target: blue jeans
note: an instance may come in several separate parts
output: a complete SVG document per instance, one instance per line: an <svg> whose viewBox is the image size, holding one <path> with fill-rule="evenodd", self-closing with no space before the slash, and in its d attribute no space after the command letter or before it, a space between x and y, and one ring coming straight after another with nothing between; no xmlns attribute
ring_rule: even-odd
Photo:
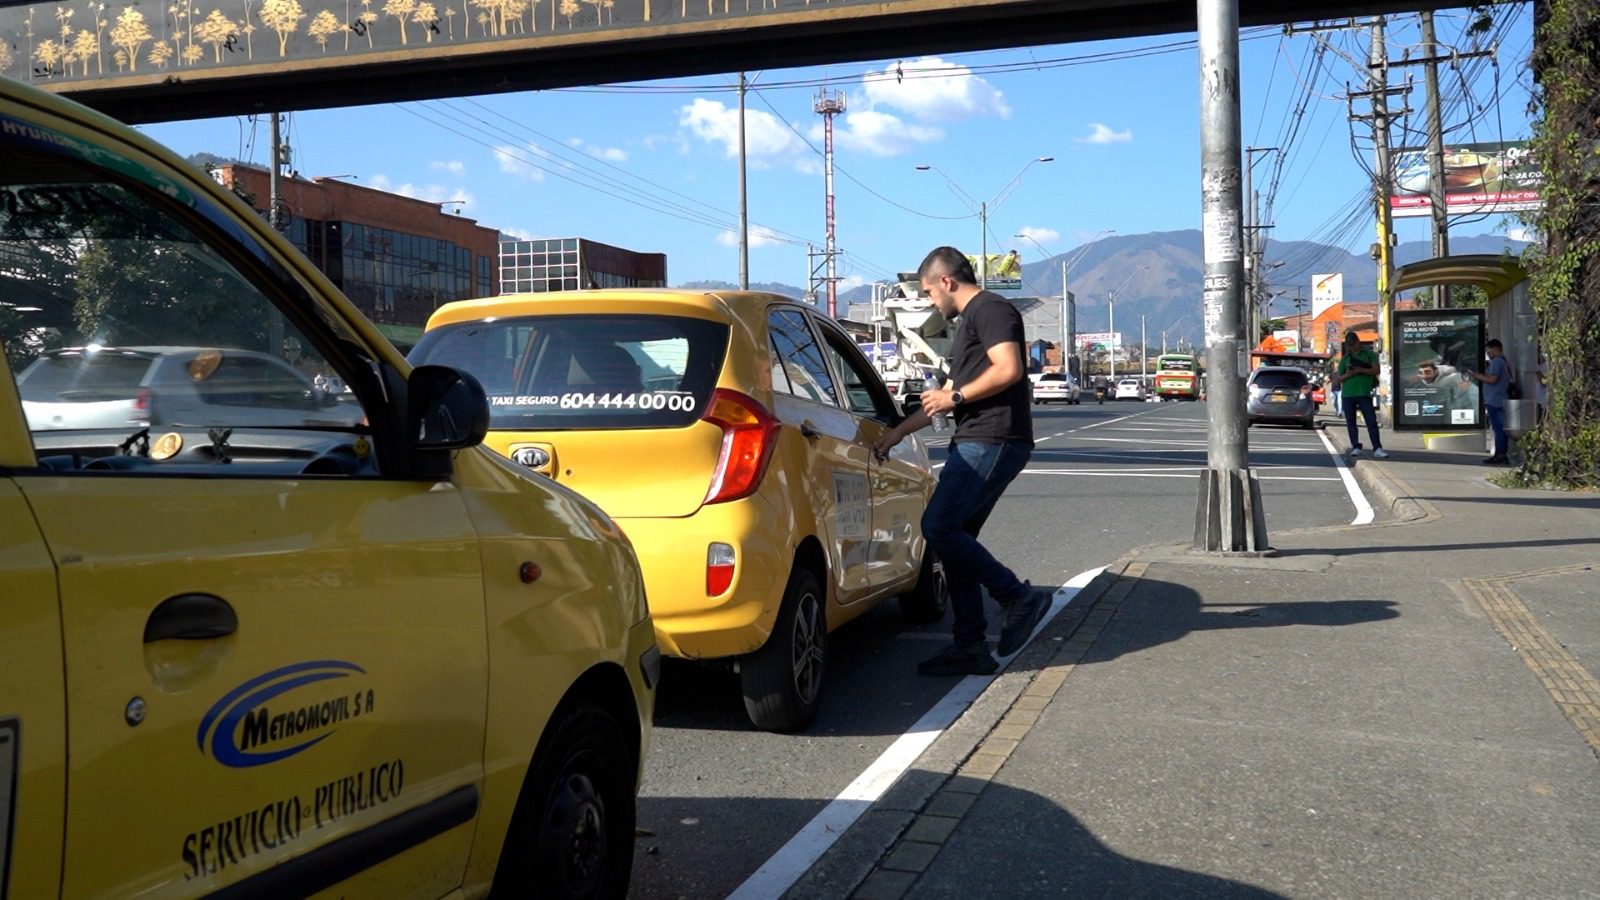
<svg viewBox="0 0 1600 900"><path fill-rule="evenodd" d="M923 534L944 565L954 616L954 641L958 646L969 647L986 643L987 624L983 607L981 588L987 588L992 597L1009 599L1022 593L1025 585L977 540L978 534L1009 483L1021 472L1031 455L1031 445L1020 443L998 444L953 442L938 484L922 518Z"/></svg>
<svg viewBox="0 0 1600 900"><path fill-rule="evenodd" d="M1357 413L1359 412L1364 416L1367 430L1373 449L1381 449L1381 442L1372 395L1365 396L1342 397L1343 410L1351 448L1362 448L1357 427Z"/></svg>
<svg viewBox="0 0 1600 900"><path fill-rule="evenodd" d="M1505 458L1509 448L1509 440L1505 428L1505 407L1485 404L1485 410L1493 435L1493 456L1497 458Z"/></svg>

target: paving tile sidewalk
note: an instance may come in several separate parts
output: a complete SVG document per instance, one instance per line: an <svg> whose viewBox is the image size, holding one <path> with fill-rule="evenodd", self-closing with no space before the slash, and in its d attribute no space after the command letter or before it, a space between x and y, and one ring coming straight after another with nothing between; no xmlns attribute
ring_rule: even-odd
<svg viewBox="0 0 1600 900"><path fill-rule="evenodd" d="M895 816L879 819L879 840L842 841L854 864L825 859L790 896L925 897L1137 896L1600 896L1600 542L1600 496L1500 489L1473 455L1424 451L1415 435L1384 433L1388 460L1358 459L1351 466L1382 515L1377 524L1274 534L1275 558L1218 560L1173 547L1143 548L1046 641L985 721L983 734L950 735L935 744L906 779L922 788ZM1343 423L1328 423L1327 434L1343 450Z"/></svg>

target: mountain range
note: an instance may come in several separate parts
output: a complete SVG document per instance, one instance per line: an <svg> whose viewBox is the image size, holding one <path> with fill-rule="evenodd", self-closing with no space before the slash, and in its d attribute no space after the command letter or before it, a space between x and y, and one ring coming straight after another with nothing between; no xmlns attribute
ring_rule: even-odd
<svg viewBox="0 0 1600 900"><path fill-rule="evenodd" d="M1137 341L1143 315L1148 342L1157 345L1164 330L1170 343L1182 339L1198 344L1202 329L1203 242L1199 229L1107 237L1024 266L1020 296L1060 297L1063 261L1074 261L1067 275L1069 287L1076 299L1078 332L1108 331L1109 294L1114 291L1116 328L1130 341ZM1294 315L1297 294L1308 309L1313 275L1343 273L1345 299L1354 302L1374 302L1378 266L1372 258L1313 241L1268 241L1263 256L1269 292L1285 291L1272 306L1273 317ZM1497 235L1451 235L1451 254L1520 254L1528 244ZM840 308L849 310L848 318L866 320L864 307L871 299L871 285L864 285L840 294ZM1430 242L1416 241L1399 244L1395 249L1396 266L1432 257ZM756 289L801 299L805 290L786 283L751 284ZM736 285L715 281L696 281L679 286L694 289L732 289ZM920 260L907 261L906 269L912 269Z"/></svg>

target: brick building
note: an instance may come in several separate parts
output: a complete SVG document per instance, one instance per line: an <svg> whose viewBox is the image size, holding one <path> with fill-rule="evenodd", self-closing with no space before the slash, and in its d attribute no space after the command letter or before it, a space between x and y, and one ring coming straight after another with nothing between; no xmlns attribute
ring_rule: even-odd
<svg viewBox="0 0 1600 900"><path fill-rule="evenodd" d="M637 252L582 238L550 238L546 239L510 239L502 241L499 248L500 294L623 287L665 287L667 283L666 254Z"/></svg>
<svg viewBox="0 0 1600 900"><path fill-rule="evenodd" d="M439 204L326 178L285 177L279 181L288 237L388 338L404 346L415 342L435 307L452 300L492 296L498 283L499 233L468 218L443 213ZM268 170L232 163L211 168L216 181L250 198L254 207L265 214L270 198Z"/></svg>

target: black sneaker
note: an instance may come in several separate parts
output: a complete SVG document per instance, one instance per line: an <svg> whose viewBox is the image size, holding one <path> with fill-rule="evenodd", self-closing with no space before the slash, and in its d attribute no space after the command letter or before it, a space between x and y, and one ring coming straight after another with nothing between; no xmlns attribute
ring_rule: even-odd
<svg viewBox="0 0 1600 900"><path fill-rule="evenodd" d="M1026 642L1051 605L1052 593L1042 590L1034 589L1030 583L1024 582L1027 593L1004 609L1004 622L997 648L1000 657L1008 656L1020 649Z"/></svg>
<svg viewBox="0 0 1600 900"><path fill-rule="evenodd" d="M927 676L968 675L986 675L994 673L999 665L988 650L987 641L982 644L969 647L963 647L952 644L946 647L937 654L918 663L918 673Z"/></svg>

